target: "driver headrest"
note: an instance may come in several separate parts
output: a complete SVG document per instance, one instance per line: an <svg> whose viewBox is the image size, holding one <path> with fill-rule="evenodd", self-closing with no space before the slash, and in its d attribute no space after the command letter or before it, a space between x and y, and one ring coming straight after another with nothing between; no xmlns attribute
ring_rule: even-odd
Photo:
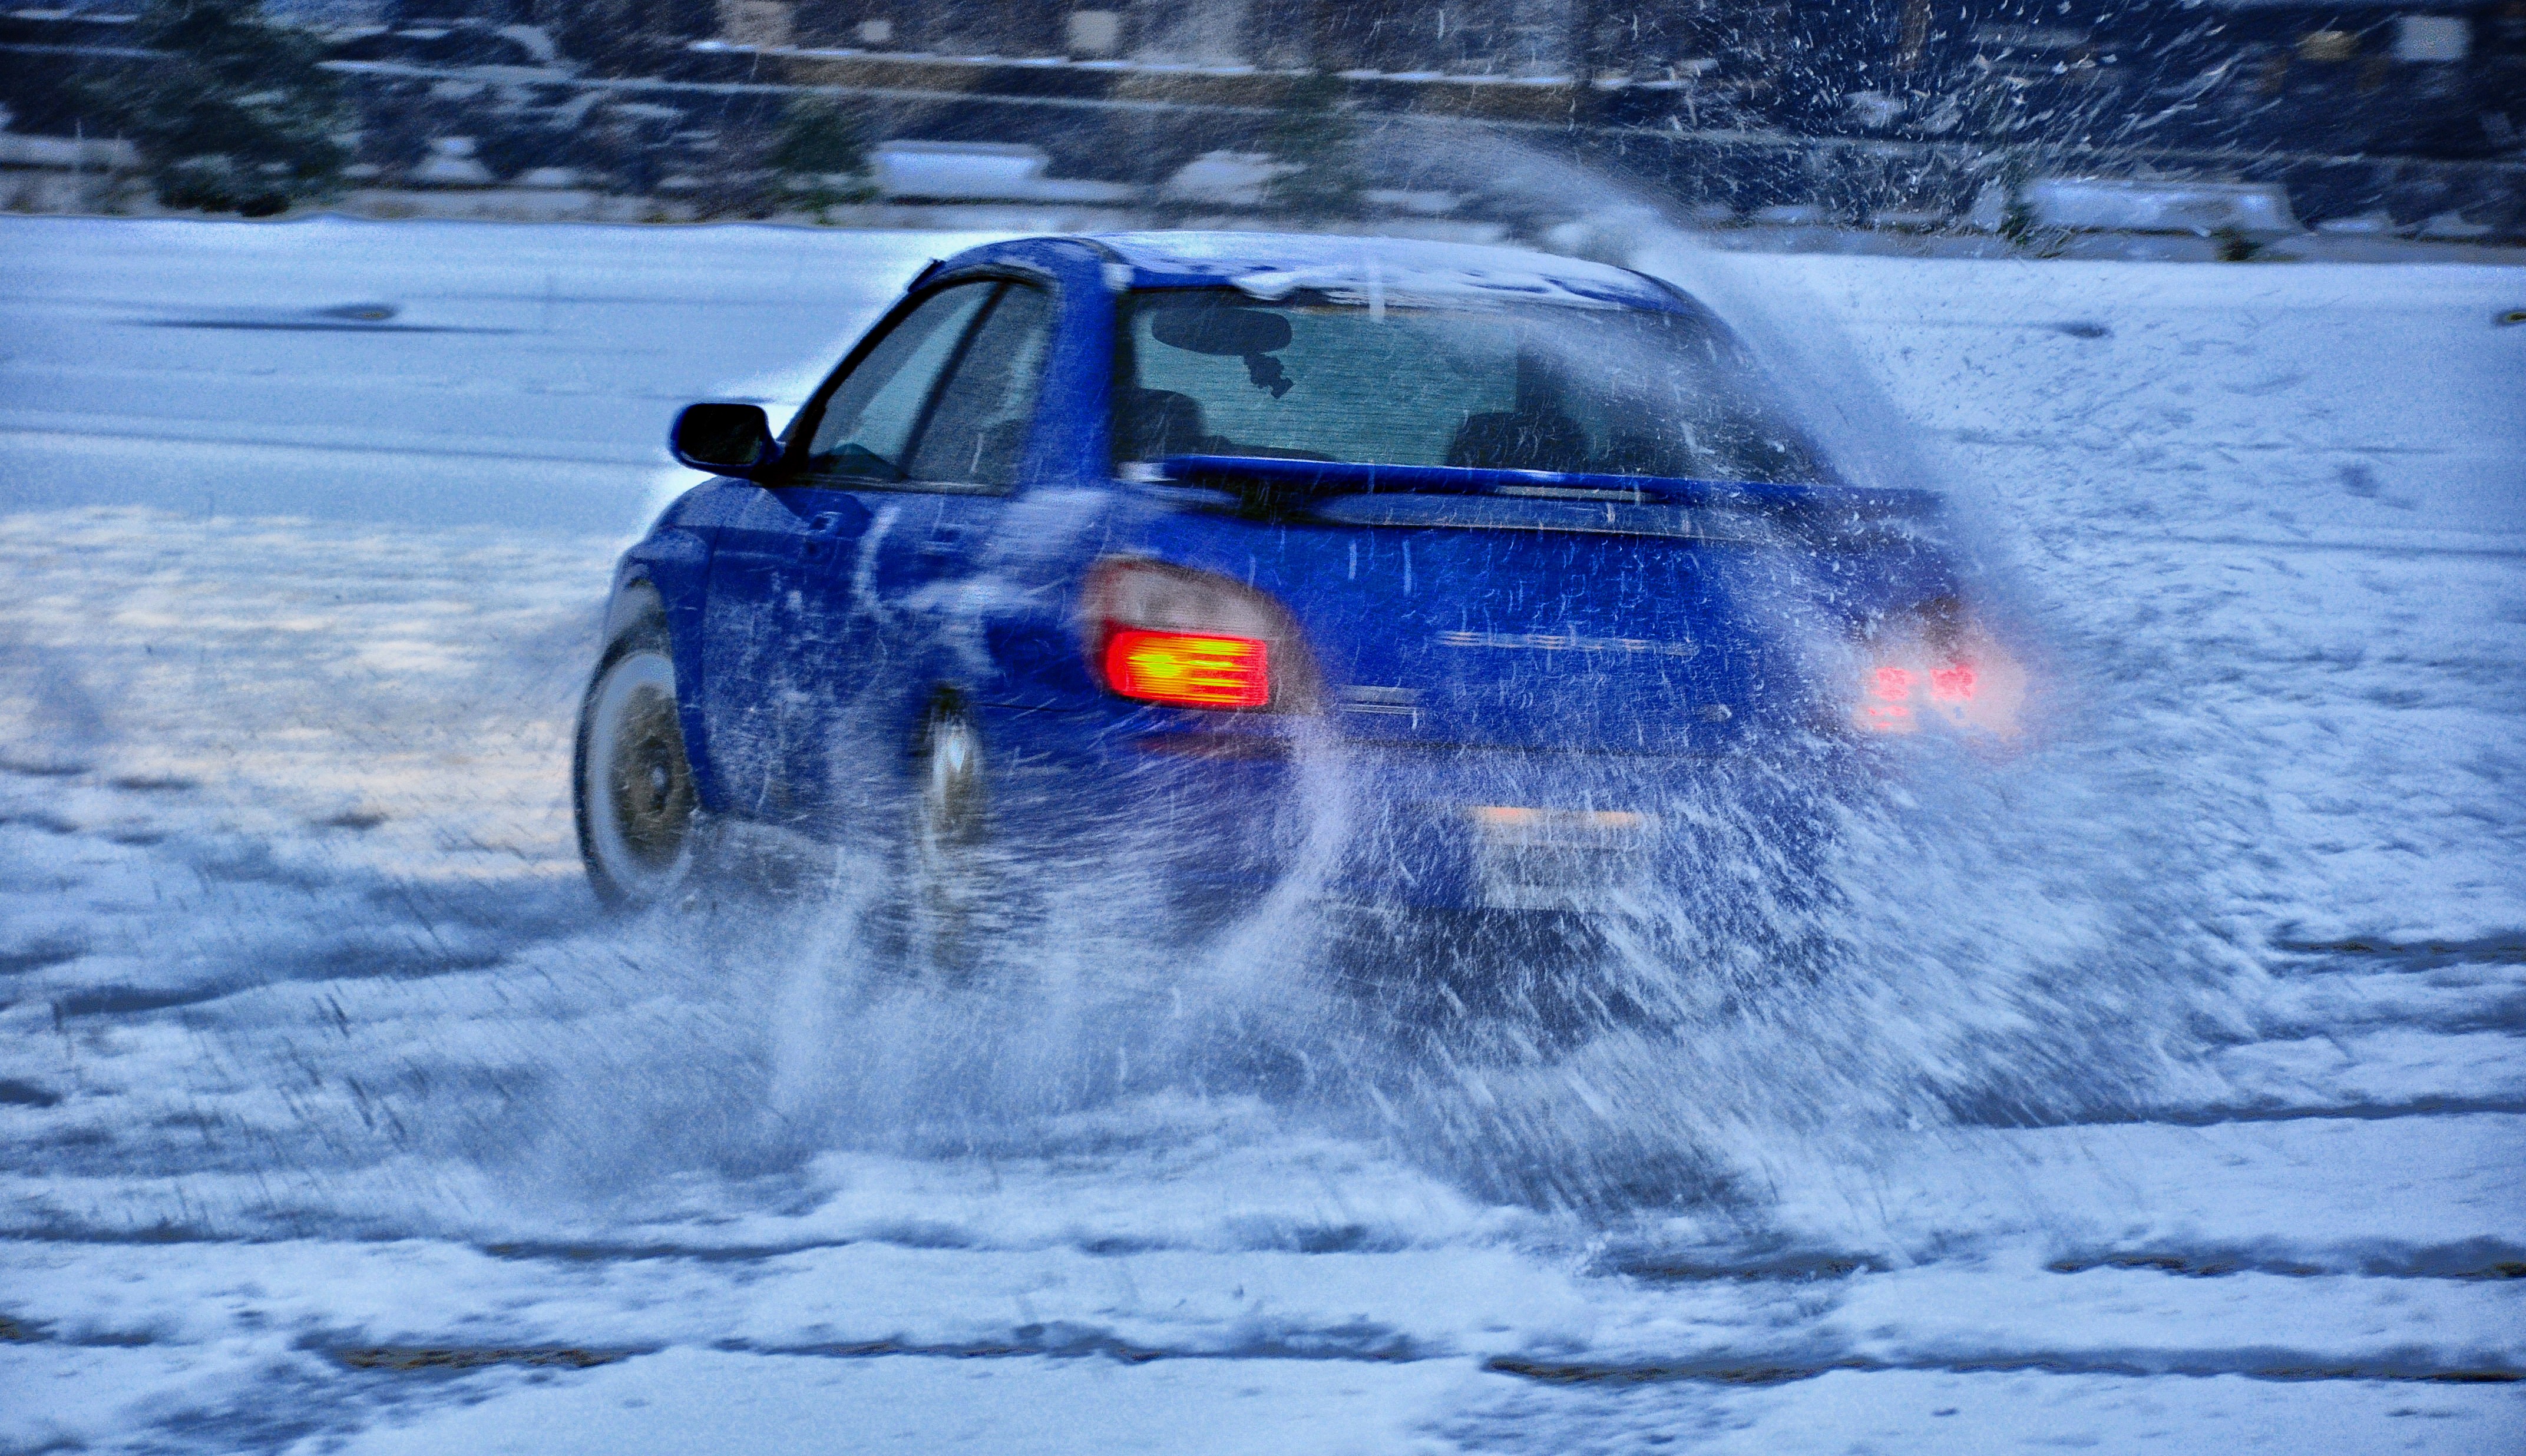
<svg viewBox="0 0 2526 1456"><path fill-rule="evenodd" d="M1127 459L1152 460L1194 451L1207 434L1203 412L1197 401L1180 392L1127 386L1119 392L1117 416L1119 457Z"/></svg>

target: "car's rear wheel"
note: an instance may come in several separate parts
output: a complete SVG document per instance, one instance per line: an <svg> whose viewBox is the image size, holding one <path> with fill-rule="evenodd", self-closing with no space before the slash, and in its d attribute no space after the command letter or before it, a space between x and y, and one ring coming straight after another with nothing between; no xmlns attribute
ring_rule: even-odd
<svg viewBox="0 0 2526 1456"><path fill-rule="evenodd" d="M990 895L986 874L984 745L975 720L959 705L944 700L932 709L916 745L915 769L918 776L909 845L910 896L916 957L934 969L958 970L971 965Z"/></svg>
<svg viewBox="0 0 2526 1456"><path fill-rule="evenodd" d="M674 665L661 631L636 630L617 640L605 655L583 700L575 754L574 792L580 848L593 888L610 907L635 910L655 903L678 888L689 875L694 852L698 795L681 730Z"/></svg>

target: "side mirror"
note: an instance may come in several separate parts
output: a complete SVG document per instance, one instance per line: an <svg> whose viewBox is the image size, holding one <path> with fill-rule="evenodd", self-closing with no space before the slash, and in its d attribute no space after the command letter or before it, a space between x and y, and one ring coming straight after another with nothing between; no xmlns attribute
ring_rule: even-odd
<svg viewBox="0 0 2526 1456"><path fill-rule="evenodd" d="M692 404L681 412L671 430L669 444L674 457L688 468L723 475L753 477L779 463L783 452L772 432L764 409L752 404L715 402Z"/></svg>

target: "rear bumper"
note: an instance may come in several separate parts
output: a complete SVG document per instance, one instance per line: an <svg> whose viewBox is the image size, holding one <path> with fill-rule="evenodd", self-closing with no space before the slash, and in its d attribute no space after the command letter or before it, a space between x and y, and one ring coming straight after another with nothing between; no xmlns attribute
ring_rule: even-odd
<svg viewBox="0 0 2526 1456"><path fill-rule="evenodd" d="M1381 907L1601 914L1653 913L1658 904L1752 886L1771 892L1811 875L1835 789L1865 770L1854 752L1837 745L1756 748L1699 757L1389 747L1339 739L1315 721L1218 718L1127 710L1112 714L1004 713L985 723L1000 768L993 814L995 835L1054 862L1132 867L1189 904L1221 906L1288 886L1326 902Z"/></svg>

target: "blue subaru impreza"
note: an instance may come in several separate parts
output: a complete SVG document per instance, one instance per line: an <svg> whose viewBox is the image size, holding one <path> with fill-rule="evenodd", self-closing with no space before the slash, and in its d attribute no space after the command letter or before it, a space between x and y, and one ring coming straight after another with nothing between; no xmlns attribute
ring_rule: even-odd
<svg viewBox="0 0 2526 1456"><path fill-rule="evenodd" d="M2023 678L1972 618L1935 529L1936 497L1844 484L1712 313L1662 281L1611 267L1501 249L1318 236L1155 233L997 242L929 267L777 436L753 405L695 404L676 424L675 456L718 477L686 493L620 562L604 649L581 709L575 777L580 840L595 889L612 904L653 903L686 876L704 825L754 821L871 848L916 913L972 914L975 898L1017 893L987 867L1035 866L1037 879L1130 873L1137 901L1185 924L1285 886L1327 903L1498 915L1608 915L1735 877L1798 874L1796 853L1749 858L1723 843L1747 825L1786 824L1867 767L1869 737L1919 731L2010 732Z"/></svg>

